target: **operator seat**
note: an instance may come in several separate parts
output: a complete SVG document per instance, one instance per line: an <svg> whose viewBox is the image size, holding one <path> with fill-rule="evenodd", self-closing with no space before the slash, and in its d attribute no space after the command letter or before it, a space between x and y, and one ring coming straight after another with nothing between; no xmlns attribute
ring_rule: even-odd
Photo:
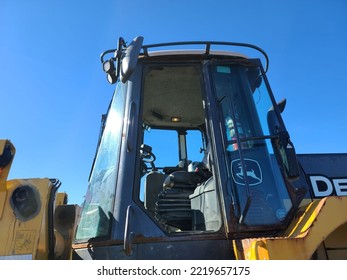
<svg viewBox="0 0 347 280"><path fill-rule="evenodd" d="M156 209L156 216L159 221L167 225L183 230L192 230L192 216L191 205L189 197L194 191L197 185L201 180L200 176L194 172L180 171L175 171L166 178L162 186L162 190L159 194Z"/></svg>
<svg viewBox="0 0 347 280"><path fill-rule="evenodd" d="M193 213L191 207L191 202L190 198L197 186L204 182L207 178L204 172L201 172L203 164L202 162L194 162L189 165L188 170L190 171L175 171L166 177L163 183L163 189L159 194L156 209L156 216L159 221L167 225L183 230L192 230L192 221Z"/></svg>

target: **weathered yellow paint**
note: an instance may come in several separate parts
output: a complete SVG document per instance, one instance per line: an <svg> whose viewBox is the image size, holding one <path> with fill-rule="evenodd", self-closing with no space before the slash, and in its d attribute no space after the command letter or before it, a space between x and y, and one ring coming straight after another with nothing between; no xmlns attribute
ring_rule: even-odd
<svg viewBox="0 0 347 280"><path fill-rule="evenodd" d="M56 211L54 216L55 234L56 241L55 248L55 259L72 259L72 245L74 238L78 219L81 211L81 207L77 205L69 205L64 204L56 206Z"/></svg>
<svg viewBox="0 0 347 280"><path fill-rule="evenodd" d="M337 231L340 241L334 243L335 248L341 248L340 254L334 254L338 257L344 255L344 247L347 241L347 226L347 197L327 197L320 200L315 201L305 206L299 210L297 215L288 228L281 236L270 238L246 239L235 241L236 255L237 258L250 260L261 259L287 259L291 260L310 259L321 243Z"/></svg>
<svg viewBox="0 0 347 280"><path fill-rule="evenodd" d="M34 259L48 259L48 218L47 211L53 185L49 179L29 179L27 180L13 180L7 181L6 187L7 189L7 196L3 208L3 215L0 221L0 256L29 255ZM35 191L39 207L35 214L27 219L23 219L16 214L11 203L11 197L14 191L19 187L24 185L32 187Z"/></svg>
<svg viewBox="0 0 347 280"><path fill-rule="evenodd" d="M2 218L3 212L5 206L5 202L7 194L7 189L6 184L8 176L13 159L12 157L12 159L7 165L2 167L0 165L0 219ZM15 152L15 148L10 141L6 140L0 140L0 156L2 156L5 148L8 144L10 147L14 158Z"/></svg>
<svg viewBox="0 0 347 280"><path fill-rule="evenodd" d="M66 204L67 198L67 194L65 193L57 193L55 199L55 207L59 206L60 205Z"/></svg>
<svg viewBox="0 0 347 280"><path fill-rule="evenodd" d="M70 207L71 217L72 224L61 226L66 216L62 215L62 222L57 219L53 220L53 213L58 208L66 206L67 198L67 193L56 193L56 187L52 181L46 178L41 179L7 180L10 169L15 153L15 149L11 142L7 140L0 140L0 156L3 156L6 147L8 154L8 146L11 150L11 157L6 156L9 160L5 164L3 160L0 168L0 259L8 256L15 259L29 258L36 259L48 259L49 251L49 236L55 235L55 242L50 249L55 250L50 257L65 258L69 258L71 253L71 245L76 226L74 223L78 217L80 208L76 205ZM13 193L24 185L33 191L38 208L33 214L22 216L19 208L23 207L21 200L21 192L16 192L17 207L15 210L13 199ZM59 230L53 229L55 220L60 221L60 226ZM50 202L54 198L54 205ZM25 207L22 210L26 212ZM58 212L62 213L60 208Z"/></svg>
<svg viewBox="0 0 347 280"><path fill-rule="evenodd" d="M47 252L48 254L47 249L48 248L46 243L40 241L47 240L47 235L49 234L48 230L51 230L47 227L48 225L48 219L52 219L53 217L54 216L50 217L47 216L48 212L48 200L47 203L46 211L44 219L45 219L45 223L42 226L40 232L39 241L39 245L37 259L42 259L46 258ZM62 205L66 199L67 195L64 193L57 193L55 197L54 206L55 207L59 206L57 205Z"/></svg>

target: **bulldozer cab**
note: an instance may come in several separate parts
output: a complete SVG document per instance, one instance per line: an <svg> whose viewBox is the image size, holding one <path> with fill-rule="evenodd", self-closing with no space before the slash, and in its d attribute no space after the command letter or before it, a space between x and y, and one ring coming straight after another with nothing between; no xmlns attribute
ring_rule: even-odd
<svg viewBox="0 0 347 280"><path fill-rule="evenodd" d="M277 104L271 92L261 60L230 51L224 48L242 47L259 51L268 63L266 53L254 45L219 42L190 42L149 45L142 45L143 37L137 37L128 47L121 38L117 48L103 53L101 59L109 81L115 84L115 90L105 119L103 119L101 133L85 199L75 238L73 259L234 259L232 239L239 238L274 235L288 224L304 195L307 187L298 165L295 150L281 117L284 103ZM193 47L197 49L177 50L183 46ZM217 51L217 44L224 51Z"/></svg>

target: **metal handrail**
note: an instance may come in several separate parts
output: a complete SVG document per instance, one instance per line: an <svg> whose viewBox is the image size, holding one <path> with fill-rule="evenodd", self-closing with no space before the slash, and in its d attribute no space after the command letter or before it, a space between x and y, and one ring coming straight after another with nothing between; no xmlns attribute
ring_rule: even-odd
<svg viewBox="0 0 347 280"><path fill-rule="evenodd" d="M179 46L200 45L204 45L204 49L205 51L204 55L209 55L211 50L211 46L213 45L217 45L232 46L250 48L255 50L261 53L264 57L266 61L265 73L266 72L267 72L269 65L269 60L268 56L264 50L257 46L252 44L244 43L231 42L215 41L185 41L181 42L173 42L165 43L151 44L142 46L144 56L149 56L148 51L148 49L153 48L157 48L171 46Z"/></svg>

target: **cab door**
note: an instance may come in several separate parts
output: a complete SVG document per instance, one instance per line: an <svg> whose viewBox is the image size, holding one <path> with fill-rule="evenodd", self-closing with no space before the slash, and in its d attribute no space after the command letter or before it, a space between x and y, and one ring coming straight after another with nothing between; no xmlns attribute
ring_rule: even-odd
<svg viewBox="0 0 347 280"><path fill-rule="evenodd" d="M214 124L215 136L215 144L221 178L221 185L226 207L227 232L231 234L250 232L254 233L266 230L278 230L284 227L288 221L288 217L298 205L304 192L297 192L301 188L305 188L301 175L295 168L296 160L295 151L286 131L278 109L267 83L265 75L259 60L240 61L230 60L217 61L207 63L205 69L209 80L206 84L210 86L211 113Z"/></svg>

